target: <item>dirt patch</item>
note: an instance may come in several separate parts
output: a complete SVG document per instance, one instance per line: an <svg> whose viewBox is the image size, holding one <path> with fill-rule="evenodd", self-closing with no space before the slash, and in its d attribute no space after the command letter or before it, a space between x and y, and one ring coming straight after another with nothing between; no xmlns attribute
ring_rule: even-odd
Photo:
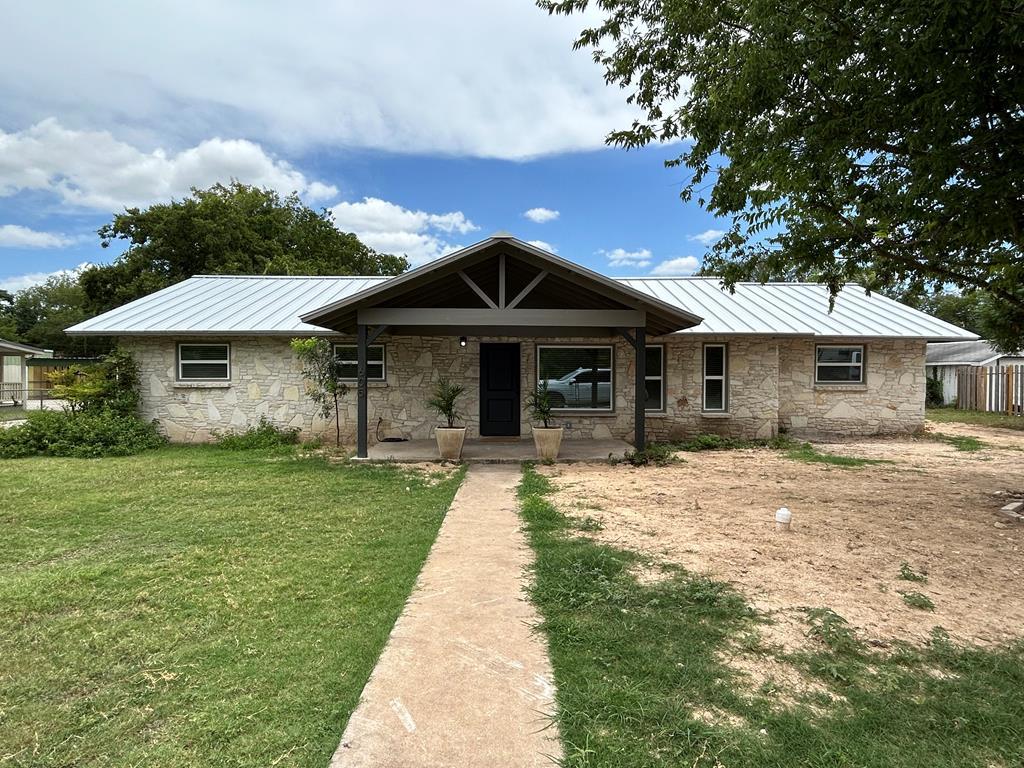
<svg viewBox="0 0 1024 768"><path fill-rule="evenodd" d="M975 436L992 447L966 453L936 439L870 440L817 446L820 451L895 461L852 469L790 460L781 452L754 450L682 454L686 463L658 468L577 464L541 468L556 480L555 503L567 513L590 516L602 524L587 534L734 583L758 609L770 615L775 623L765 628L766 640L792 650L807 644L805 607L829 607L848 620L861 638L881 645L893 639L922 643L935 626L943 626L954 638L987 646L1024 635L1024 525L1002 522L996 513L1009 497L1024 490L1024 436L972 425L941 424L937 432ZM912 608L898 592L923 592L935 605L934 611ZM789 534L774 531L774 511L789 506L794 518ZM927 575L927 583L899 579L902 562Z"/></svg>

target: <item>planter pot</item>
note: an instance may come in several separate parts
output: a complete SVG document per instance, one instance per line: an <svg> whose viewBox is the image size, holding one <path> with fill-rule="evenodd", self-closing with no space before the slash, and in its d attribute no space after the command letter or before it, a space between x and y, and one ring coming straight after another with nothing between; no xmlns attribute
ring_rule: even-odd
<svg viewBox="0 0 1024 768"><path fill-rule="evenodd" d="M466 427L456 428L445 428L439 427L435 429L435 434L440 456L443 459L457 462L461 460L465 438L466 431Z"/></svg>
<svg viewBox="0 0 1024 768"><path fill-rule="evenodd" d="M563 427L547 428L533 427L533 436L538 458L545 461L552 461L556 459L558 455L563 436Z"/></svg>

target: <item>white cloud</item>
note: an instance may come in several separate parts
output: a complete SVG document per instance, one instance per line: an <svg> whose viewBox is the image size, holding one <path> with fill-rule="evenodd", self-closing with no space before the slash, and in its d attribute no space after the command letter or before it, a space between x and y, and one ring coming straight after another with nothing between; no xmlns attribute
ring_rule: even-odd
<svg viewBox="0 0 1024 768"><path fill-rule="evenodd" d="M524 217L535 223L546 223L558 219L560 215L559 211L541 207L536 207L528 210L523 213Z"/></svg>
<svg viewBox="0 0 1024 768"><path fill-rule="evenodd" d="M699 234L690 236L689 235L688 240L700 243L706 246L710 246L718 240L725 234L725 230L709 229Z"/></svg>
<svg viewBox="0 0 1024 768"><path fill-rule="evenodd" d="M12 293L46 282L50 277L77 275L92 264L84 262L73 268L57 270L52 272L35 272L0 278L0 289L6 290Z"/></svg>
<svg viewBox="0 0 1024 768"><path fill-rule="evenodd" d="M74 243L75 239L61 234L38 231L19 225L8 224L0 226L0 247L41 248L61 248L66 247Z"/></svg>
<svg viewBox="0 0 1024 768"><path fill-rule="evenodd" d="M541 249L547 251L551 253L557 254L558 252L557 248L553 245L545 241L541 240L531 240L527 243Z"/></svg>
<svg viewBox="0 0 1024 768"><path fill-rule="evenodd" d="M55 119L48 118L23 131L7 133L0 130L0 196L8 196L24 190L43 190L55 193L67 204L110 211L133 205L142 205L187 195L191 187L205 187L232 179L274 189L284 194L296 191L310 201L322 201L337 195L337 188L323 182L310 180L287 163L271 156L259 145L248 140L212 138L176 153L160 149L145 152L105 131L82 131L66 128Z"/></svg>
<svg viewBox="0 0 1024 768"><path fill-rule="evenodd" d="M667 260L661 262L651 270L651 274L657 276L685 276L690 275L698 269L700 265L699 259L693 256L684 256Z"/></svg>
<svg viewBox="0 0 1024 768"><path fill-rule="evenodd" d="M602 147L608 131L629 126L637 113L619 89L606 87L602 68L585 52L572 50L574 38L598 13L554 17L525 0L446 0L442 3L412 3L407 0L311 0L298 11L292 4L193 0L153 4L98 0L88 3L5 3L0 69L4 74L4 125L21 127L55 114L77 129L117 125L118 137L141 146L189 147L210 136L242 136L291 150L321 146L523 159L542 154ZM96 45L96 40L118 40L117 45Z"/></svg>
<svg viewBox="0 0 1024 768"><path fill-rule="evenodd" d="M448 241L448 236L454 234L466 234L480 229L460 211L437 214L407 209L394 203L376 198L368 197L358 202L343 202L329 208L337 227L343 231L355 233L365 244L379 251L408 257L412 265L418 266L463 247Z"/></svg>
<svg viewBox="0 0 1024 768"><path fill-rule="evenodd" d="M653 253L648 249L639 249L631 252L621 248L616 248L610 251L600 250L597 253L606 257L610 266L615 267L624 267L640 269L649 266L652 262L651 258Z"/></svg>

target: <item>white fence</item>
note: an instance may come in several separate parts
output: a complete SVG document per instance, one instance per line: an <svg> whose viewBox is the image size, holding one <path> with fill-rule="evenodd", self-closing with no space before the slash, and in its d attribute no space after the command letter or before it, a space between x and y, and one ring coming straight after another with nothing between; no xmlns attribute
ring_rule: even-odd
<svg viewBox="0 0 1024 768"><path fill-rule="evenodd" d="M980 367L959 371L957 377L957 408L962 409L998 412L1014 415L1024 415L1024 364L999 367Z"/></svg>

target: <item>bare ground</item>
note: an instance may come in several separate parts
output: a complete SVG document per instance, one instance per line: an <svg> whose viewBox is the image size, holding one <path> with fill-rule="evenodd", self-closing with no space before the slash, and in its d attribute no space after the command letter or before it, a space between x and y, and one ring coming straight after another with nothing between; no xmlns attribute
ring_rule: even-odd
<svg viewBox="0 0 1024 768"><path fill-rule="evenodd" d="M789 650L803 646L807 627L803 607L829 607L848 620L862 638L882 645L893 639L920 643L937 624L959 640L988 646L1024 636L1024 524L1003 522L995 512L1012 498L1024 498L1024 433L972 425L929 425L929 432L980 438L987 447L966 453L935 437L860 440L817 446L819 451L895 462L854 468L798 462L780 452L761 449L680 454L686 462L659 468L579 464L543 468L556 481L555 504L568 513L597 519L604 528L590 535L733 583L759 609L775 619L765 638ZM909 607L899 592L922 592L934 602L934 611ZM784 505L794 513L791 532L774 531L774 511ZM927 575L926 584L899 578L902 562Z"/></svg>

